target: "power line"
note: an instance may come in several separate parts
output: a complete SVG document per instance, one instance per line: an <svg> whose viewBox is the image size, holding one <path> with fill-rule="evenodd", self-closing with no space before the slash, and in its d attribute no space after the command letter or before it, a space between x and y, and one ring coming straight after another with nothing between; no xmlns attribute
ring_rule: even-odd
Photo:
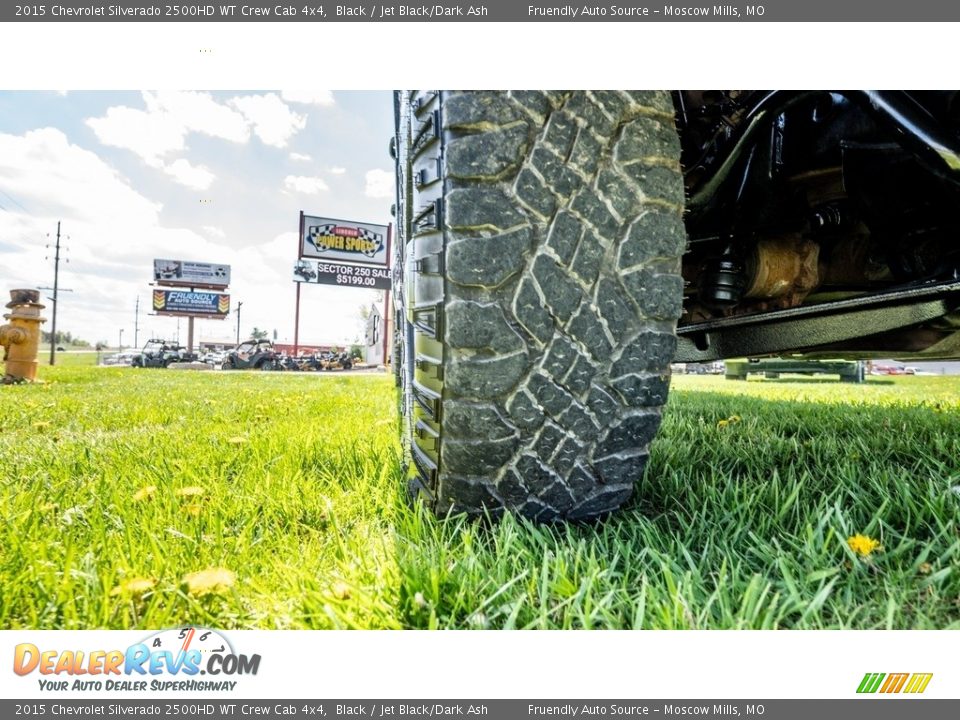
<svg viewBox="0 0 960 720"><path fill-rule="evenodd" d="M12 202L24 211L24 212L29 214L30 211L26 208L11 195L7 192L1 189L0 188L0 193L6 197Z"/></svg>

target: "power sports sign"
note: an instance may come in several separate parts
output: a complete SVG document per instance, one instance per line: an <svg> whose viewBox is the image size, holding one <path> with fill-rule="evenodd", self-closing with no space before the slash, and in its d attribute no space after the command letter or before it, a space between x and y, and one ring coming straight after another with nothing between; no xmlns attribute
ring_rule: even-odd
<svg viewBox="0 0 960 720"><path fill-rule="evenodd" d="M153 290L153 309L158 315L191 316L218 319L224 319L230 310L230 295L211 292L168 290L158 290Z"/></svg>
<svg viewBox="0 0 960 720"><path fill-rule="evenodd" d="M388 226L300 214L300 242L299 257L315 259L327 262L359 264L388 267L390 255Z"/></svg>
<svg viewBox="0 0 960 720"><path fill-rule="evenodd" d="M162 259L154 259L154 281L158 284L168 286L198 287L220 289L226 288L230 283L230 265Z"/></svg>

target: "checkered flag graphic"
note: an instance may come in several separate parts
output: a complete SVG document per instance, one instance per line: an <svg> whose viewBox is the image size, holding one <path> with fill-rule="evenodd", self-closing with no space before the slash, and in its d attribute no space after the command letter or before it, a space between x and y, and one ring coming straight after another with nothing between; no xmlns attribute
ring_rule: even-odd
<svg viewBox="0 0 960 720"><path fill-rule="evenodd" d="M334 224L323 224L325 225L310 226L308 232L308 240L314 246L318 252L325 252L330 249L328 245L324 238L335 237L334 231L337 226Z"/></svg>
<svg viewBox="0 0 960 720"><path fill-rule="evenodd" d="M368 257L374 257L383 247L383 236L365 228L358 228L359 237L372 243L372 249L363 251L363 254Z"/></svg>

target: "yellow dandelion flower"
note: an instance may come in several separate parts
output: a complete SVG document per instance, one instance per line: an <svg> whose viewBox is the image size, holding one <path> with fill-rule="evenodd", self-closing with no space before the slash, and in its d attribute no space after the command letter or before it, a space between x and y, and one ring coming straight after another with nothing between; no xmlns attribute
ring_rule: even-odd
<svg viewBox="0 0 960 720"><path fill-rule="evenodd" d="M193 502L192 504L187 505L184 509L187 514L193 517L197 517L201 514L202 510L202 506Z"/></svg>
<svg viewBox="0 0 960 720"><path fill-rule="evenodd" d="M881 548L879 541L861 534L857 534L848 538L847 543L850 549L857 555L864 558L868 557L875 551Z"/></svg>
<svg viewBox="0 0 960 720"><path fill-rule="evenodd" d="M156 581L150 578L141 578L137 577L123 582L111 591L111 596L141 596L154 588Z"/></svg>
<svg viewBox="0 0 960 720"><path fill-rule="evenodd" d="M187 588L188 593L198 597L225 592L235 584L236 578L235 573L227 569L219 567L215 567L184 575L183 582Z"/></svg>
<svg viewBox="0 0 960 720"><path fill-rule="evenodd" d="M741 421L743 419L738 415L733 415L728 419L730 423L737 423Z"/></svg>
<svg viewBox="0 0 960 720"><path fill-rule="evenodd" d="M235 436L228 439L227 441L229 444L238 445L243 444L247 442L247 438L240 436Z"/></svg>
<svg viewBox="0 0 960 720"><path fill-rule="evenodd" d="M332 585L332 593L334 597L340 600L345 600L351 598L351 591L349 586L344 581L338 581Z"/></svg>
<svg viewBox="0 0 960 720"><path fill-rule="evenodd" d="M140 502L151 498L157 491L157 487L153 485L149 486L146 486L137 491L132 498L134 502Z"/></svg>
<svg viewBox="0 0 960 720"><path fill-rule="evenodd" d="M717 429L722 429L726 427L730 424L729 421L730 420L722 419L717 423Z"/></svg>
<svg viewBox="0 0 960 720"><path fill-rule="evenodd" d="M198 486L187 486L181 488L176 491L176 495L182 497L191 497L202 496L205 492L205 488Z"/></svg>

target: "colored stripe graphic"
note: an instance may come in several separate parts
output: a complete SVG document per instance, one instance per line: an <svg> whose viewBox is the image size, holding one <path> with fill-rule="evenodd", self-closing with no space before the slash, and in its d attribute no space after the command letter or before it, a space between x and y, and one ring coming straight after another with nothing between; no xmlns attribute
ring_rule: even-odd
<svg viewBox="0 0 960 720"><path fill-rule="evenodd" d="M916 694L923 693L933 677L933 673L871 673L867 672L863 677L856 691L859 694L868 694L877 693L890 694L905 693Z"/></svg>
<svg viewBox="0 0 960 720"><path fill-rule="evenodd" d="M883 673L866 673L857 690L857 693L875 693L879 687L881 682L886 675Z"/></svg>
<svg viewBox="0 0 960 720"><path fill-rule="evenodd" d="M931 673L914 673L903 692L908 693L923 693L932 678L933 674Z"/></svg>
<svg viewBox="0 0 960 720"><path fill-rule="evenodd" d="M881 693L899 693L906 681L910 673L890 673L880 690Z"/></svg>

